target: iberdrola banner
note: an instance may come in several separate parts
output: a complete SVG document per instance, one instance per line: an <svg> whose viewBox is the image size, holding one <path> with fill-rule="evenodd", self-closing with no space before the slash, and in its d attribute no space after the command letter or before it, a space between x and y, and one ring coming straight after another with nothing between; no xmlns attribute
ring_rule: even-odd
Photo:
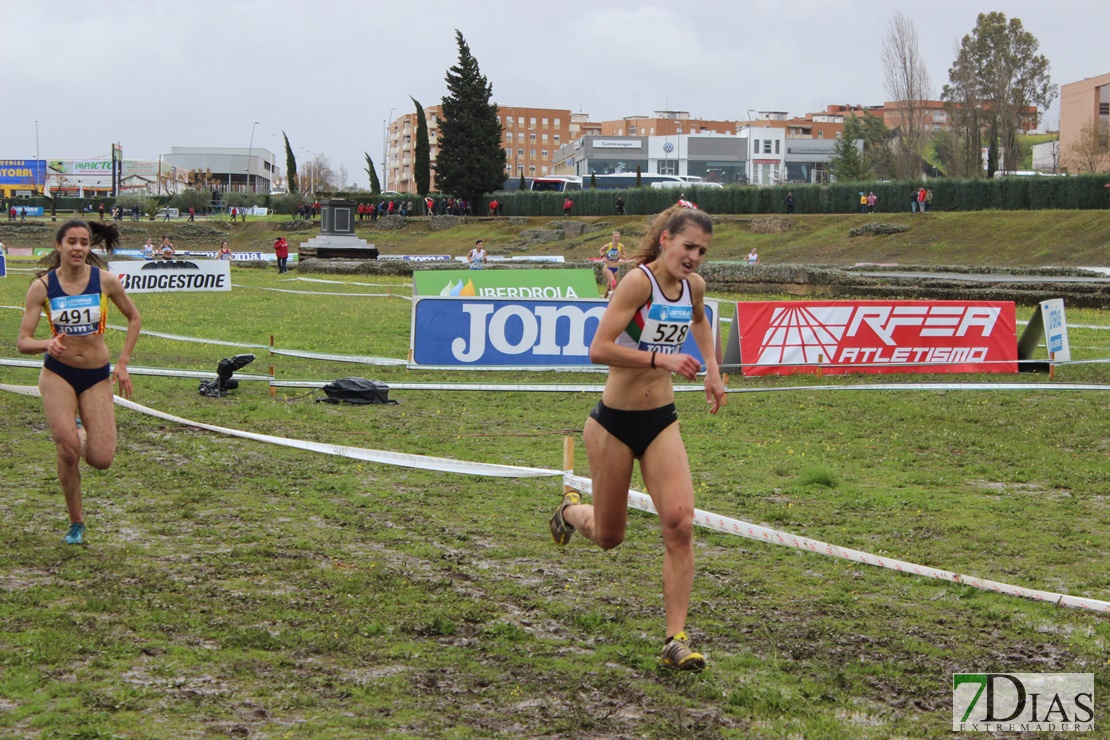
<svg viewBox="0 0 1110 740"><path fill-rule="evenodd" d="M598 298L599 290L594 272L589 269L547 269L477 270L454 270L414 271L414 296L450 296L517 299L548 299L569 300Z"/></svg>
<svg viewBox="0 0 1110 740"><path fill-rule="evenodd" d="M1017 373L1016 311L1014 302L960 301L845 301L737 302L736 316L723 363L727 365L742 364L744 375L815 373L819 366L824 373Z"/></svg>

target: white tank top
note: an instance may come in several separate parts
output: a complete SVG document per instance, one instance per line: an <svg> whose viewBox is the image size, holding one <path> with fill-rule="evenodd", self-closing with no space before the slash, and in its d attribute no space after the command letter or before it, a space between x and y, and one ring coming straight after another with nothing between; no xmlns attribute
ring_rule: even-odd
<svg viewBox="0 0 1110 740"><path fill-rule="evenodd" d="M651 282L652 292L651 297L634 315L628 326L616 339L617 345L645 351L654 351L663 354L678 354L686 339L693 319L692 299L688 281L683 279L681 294L676 300L671 300L664 295L654 275L647 266L639 265Z"/></svg>

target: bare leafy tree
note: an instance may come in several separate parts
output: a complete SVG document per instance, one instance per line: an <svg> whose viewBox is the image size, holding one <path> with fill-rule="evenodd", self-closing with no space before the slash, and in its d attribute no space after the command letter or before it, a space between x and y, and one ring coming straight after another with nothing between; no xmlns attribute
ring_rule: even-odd
<svg viewBox="0 0 1110 740"><path fill-rule="evenodd" d="M316 154L312 160L302 166L298 179L301 185L309 184L313 192L324 191L334 191L338 189L339 177L325 154Z"/></svg>
<svg viewBox="0 0 1110 740"><path fill-rule="evenodd" d="M988 150L987 176L992 176L997 169L1015 169L1020 162L1019 133L1036 124L1036 109L1047 109L1058 94L1058 87L1050 82L1048 58L1038 53L1039 41L1024 29L1020 19L1007 20L1002 12L979 13L974 30L962 39L955 61L949 71L949 84L945 85L942 96L961 129L966 157L980 159L980 147L985 144Z"/></svg>
<svg viewBox="0 0 1110 740"><path fill-rule="evenodd" d="M346 189L349 177L348 176L348 171L345 165L341 164L338 171L338 178L337 189L341 191Z"/></svg>
<svg viewBox="0 0 1110 740"><path fill-rule="evenodd" d="M925 134L925 109L921 102L932 98L933 90L930 75L920 52L917 33L912 21L896 11L891 18L881 49L881 59L884 75L884 89L888 99L898 103L904 115L896 128L893 148L895 175L900 179L917 178L921 173L921 164L927 138Z"/></svg>
<svg viewBox="0 0 1110 740"><path fill-rule="evenodd" d="M1070 146L1066 155L1068 165L1077 173L1094 173L1110 171L1110 125L1092 119L1083 125L1075 142Z"/></svg>

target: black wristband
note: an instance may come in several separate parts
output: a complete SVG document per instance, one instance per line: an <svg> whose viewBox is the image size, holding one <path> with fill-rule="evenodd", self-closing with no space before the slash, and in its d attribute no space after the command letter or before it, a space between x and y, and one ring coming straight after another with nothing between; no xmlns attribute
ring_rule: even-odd
<svg viewBox="0 0 1110 740"><path fill-rule="evenodd" d="M651 354L651 369L656 369L656 365L655 361L656 351L652 351Z"/></svg>

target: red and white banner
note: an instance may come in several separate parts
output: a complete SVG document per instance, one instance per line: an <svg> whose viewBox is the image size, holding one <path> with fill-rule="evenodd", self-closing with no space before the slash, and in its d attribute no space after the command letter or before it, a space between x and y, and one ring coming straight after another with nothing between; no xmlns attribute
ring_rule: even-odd
<svg viewBox="0 0 1110 740"><path fill-rule="evenodd" d="M803 372L846 373L850 372L873 373L1017 373L1016 311L1014 302L960 301L821 301L777 302L737 302L733 333L739 336L739 353L745 375L789 374Z"/></svg>

